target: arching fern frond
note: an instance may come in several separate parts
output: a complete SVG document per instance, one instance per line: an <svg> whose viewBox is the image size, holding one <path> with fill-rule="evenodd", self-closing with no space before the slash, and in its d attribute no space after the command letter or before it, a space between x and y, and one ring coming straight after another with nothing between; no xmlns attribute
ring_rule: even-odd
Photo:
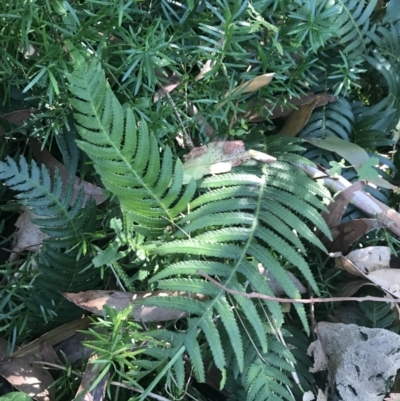
<svg viewBox="0 0 400 401"><path fill-rule="evenodd" d="M158 219L158 226L164 227L184 210L194 194L195 184L191 181L187 186L183 187L183 167L179 160L173 162L170 149L166 148L161 159L159 152L159 146L155 137L149 132L145 121L136 122L134 115L130 109L124 110L107 83L99 62L93 62L88 66L79 52L73 51L74 71L67 76L70 84L70 90L74 97L69 100L74 108L78 132L85 141L78 141L79 147L86 152L91 159L106 188L118 198L123 208L131 212L131 218L139 224L144 224L144 218Z"/></svg>
<svg viewBox="0 0 400 401"><path fill-rule="evenodd" d="M388 146L393 146L396 142L391 139L390 131L394 128L395 123L395 110L388 109L384 111L372 113L370 108L358 104L354 104L353 109L355 117L355 122L353 128L353 142L365 149L372 151L379 147Z"/></svg>
<svg viewBox="0 0 400 401"><path fill-rule="evenodd" d="M349 141L352 135L353 126L355 118L351 105L348 101L343 98L339 98L337 102L331 103L320 109L314 111L304 129L300 132L299 137L304 138L312 137L321 138L333 136ZM309 147L303 154L304 157L327 168L330 168L329 162L338 159L331 152L313 147Z"/></svg>
<svg viewBox="0 0 400 401"><path fill-rule="evenodd" d="M21 156L18 165L13 159L8 157L5 162L0 162L0 179L4 184L17 193L15 196L23 206L25 206L35 217L34 222L39 225L42 231L52 237L51 241L52 246L65 247L75 245L82 237L82 233L87 222L84 214L80 212L83 205L84 197L83 188L79 193L72 207L70 206L73 196L73 186L71 181L64 189L62 181L57 171L53 180L44 164L40 168L33 160L29 166L24 156Z"/></svg>
<svg viewBox="0 0 400 401"><path fill-rule="evenodd" d="M370 33L369 35L373 42L372 51L372 55L366 57L367 61L380 73L383 79L382 85L387 86L388 94L381 101L372 108L373 113L380 111L391 110L393 107L396 111L397 122L400 115L400 61L399 57L400 47L400 22L392 24L387 28L382 26L374 33Z"/></svg>
<svg viewBox="0 0 400 401"><path fill-rule="evenodd" d="M341 8L335 21L339 27L336 33L338 38L338 42L343 48L342 52L350 59L360 58L367 53L367 47L370 40L367 34L374 30L371 26L371 16L375 9L378 0L336 0L335 3Z"/></svg>
<svg viewBox="0 0 400 401"><path fill-rule="evenodd" d="M35 216L33 222L37 224L42 231L51 237L43 242L38 259L37 270L32 273L34 278L29 285L28 298L23 300L30 313L24 317L28 320L25 330L39 331L44 329L44 324L38 324L38 318L46 324L55 324L78 318L81 312L72 304L64 299L59 292L80 291L94 288L99 280L98 275L90 269L91 259L89 255L85 256L79 255L81 243L84 239L84 233L93 231L95 222L95 213L94 203L89 201L83 209L84 195L83 188L78 194L71 206L74 194L73 179L65 187L57 171L52 178L49 172L44 166L39 167L33 160L29 165L25 158L21 156L18 164L9 157L5 162L0 162L0 180L11 189L17 192L15 196L21 204Z"/></svg>
<svg viewBox="0 0 400 401"><path fill-rule="evenodd" d="M299 237L285 237L292 222L301 223L299 215L327 232L326 228L320 220L318 208L314 207L315 198L308 200L297 186L319 193L318 186L291 166L282 162L266 168L263 176L247 174L228 174L205 178L198 187L205 192L190 203L190 213L179 221L179 229L173 234L178 240L150 243L143 246L147 253L161 256L184 255L186 260L170 264L149 280L157 283L159 288L170 291L183 290L207 295L212 299L202 305L219 317L229 339L229 345L238 363L238 370L242 375L246 365L243 338L230 311L224 291L197 279L199 271L219 277L223 285L230 289L243 292L243 276L255 291L266 294L273 294L267 282L256 267L260 262L282 286L289 297L299 297L298 291L293 284L283 266L293 265L317 291L314 280L306 261L298 251L304 248L299 238L303 237L324 248L303 221L297 228ZM243 317L251 327L263 352L268 349L265 330L258 307L248 299L233 295L232 300L239 308ZM187 304L173 297L145 300L143 304L174 308L191 313L188 335L203 331L200 326L204 318L204 311L194 309L191 301ZM276 303L264 302L278 325L282 323L282 312ZM215 336L215 342L207 342L213 356L229 352ZM298 307L298 313L307 328L304 311ZM288 230L281 230L283 214ZM200 375L202 366L193 368ZM300 246L295 248L291 245L300 241ZM216 326L213 331L220 331L220 327ZM220 369L221 360L216 363ZM276 378L276 372L269 373ZM188 353L192 363L196 363Z"/></svg>

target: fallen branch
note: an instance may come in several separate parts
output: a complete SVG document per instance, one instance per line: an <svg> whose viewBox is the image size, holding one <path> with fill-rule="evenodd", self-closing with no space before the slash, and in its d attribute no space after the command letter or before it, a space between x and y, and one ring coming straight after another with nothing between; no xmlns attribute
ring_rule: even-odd
<svg viewBox="0 0 400 401"><path fill-rule="evenodd" d="M376 199L369 194L361 190L356 192L355 193L351 203L366 214L384 223L391 232L400 237L400 214L391 208ZM330 176L328 170L322 169L322 166L320 169L307 165L302 165L296 164L295 166L302 170L312 178L322 180L325 186L335 192L341 191L351 186L351 183L340 175L333 177Z"/></svg>
<svg viewBox="0 0 400 401"><path fill-rule="evenodd" d="M385 298L369 296L363 297L341 297L321 298L299 299L282 298L270 296L254 292L250 293L242 292L230 289L218 282L207 274L200 271L198 271L198 274L218 287L229 293L233 295L237 295L242 296L248 298L254 298L266 300L274 302L287 303L298 303L305 304L324 303L337 302L350 301L361 302L370 301L381 302L396 303L400 303L400 299Z"/></svg>

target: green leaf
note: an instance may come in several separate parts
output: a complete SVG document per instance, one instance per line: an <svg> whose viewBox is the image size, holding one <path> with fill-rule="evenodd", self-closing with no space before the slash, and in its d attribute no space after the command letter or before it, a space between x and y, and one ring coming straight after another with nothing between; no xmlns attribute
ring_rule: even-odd
<svg viewBox="0 0 400 401"><path fill-rule="evenodd" d="M359 178L362 180L366 180L372 182L374 182L377 178L378 180L378 173L373 167L379 164L379 159L376 157L371 157L366 161L358 171Z"/></svg>
<svg viewBox="0 0 400 401"><path fill-rule="evenodd" d="M44 75L44 74L49 71L45 68L42 68L24 89L22 93L25 93L33 87Z"/></svg>
<svg viewBox="0 0 400 401"><path fill-rule="evenodd" d="M335 152L345 159L360 173L360 169L364 175L368 177L368 181L384 188L393 189L397 189L397 187L391 184L378 175L373 174L373 172L371 177L372 164L376 158L371 161L367 152L359 146L353 143L334 137L329 137L325 138L309 138L304 140L320 148Z"/></svg>
<svg viewBox="0 0 400 401"><path fill-rule="evenodd" d="M389 0L387 4L386 5L386 13L383 19L383 23L385 24L389 24L394 22L400 19L400 4L398 0Z"/></svg>
<svg viewBox="0 0 400 401"><path fill-rule="evenodd" d="M9 393L0 397L0 401L32 401L32 398L31 398L26 394L19 392L12 392L10 393Z"/></svg>

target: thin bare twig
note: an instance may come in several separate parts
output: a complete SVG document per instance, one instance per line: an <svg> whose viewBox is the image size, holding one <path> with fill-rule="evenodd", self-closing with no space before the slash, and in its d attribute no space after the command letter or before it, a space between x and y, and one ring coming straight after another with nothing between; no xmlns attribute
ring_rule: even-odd
<svg viewBox="0 0 400 401"><path fill-rule="evenodd" d="M341 297L321 298L299 299L295 299L274 297L254 292L250 293L242 292L230 289L218 282L207 274L200 271L198 271L198 274L218 287L222 289L228 293L235 295L243 296L247 298L254 298L266 300L274 302L289 303L299 303L303 304L324 303L336 302L351 301L359 302L372 301L381 302L396 303L400 303L400 299L396 299L376 297L371 296L361 297Z"/></svg>

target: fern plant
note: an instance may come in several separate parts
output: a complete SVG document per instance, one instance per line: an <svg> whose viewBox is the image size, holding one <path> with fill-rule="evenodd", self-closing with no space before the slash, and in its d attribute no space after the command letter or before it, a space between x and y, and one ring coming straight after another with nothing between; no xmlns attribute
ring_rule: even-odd
<svg viewBox="0 0 400 401"><path fill-rule="evenodd" d="M188 354L196 379L200 382L206 381L202 354L209 349L216 367L223 372L227 369L227 354L233 354L236 374L262 378L268 370L272 381L268 386L278 399L285 392L283 384L288 385L288 380L276 381L281 375L256 354L247 360L241 329L243 319L249 321L264 354L269 347L265 325L261 318L258 304L242 296L228 297L223 290L199 277L198 271L219 277L223 285L234 290L245 291L245 281L258 292L274 295L267 282L256 267L259 263L267 268L289 297L300 298L299 292L287 274L286 268L290 266L298 271L318 294L318 288L306 261L301 254L305 250L301 237L324 249L320 241L303 221L308 221L329 236L328 231L318 212L325 207L319 199L326 195L320 186L287 162L281 160L270 166L250 167L236 173L219 175L183 186L183 169L180 160L173 161L170 150L166 147L161 157L155 137L149 132L145 121L136 122L132 111L123 109L107 83L98 61L94 60L87 63L77 51L72 51L74 70L67 77L70 83L71 100L80 138L77 145L89 155L106 188L119 199L122 209L127 212L132 231L146 239L133 250L144 253L149 259L156 258L162 267L149 281L161 289L172 291L185 291L206 295L210 300L203 302L183 297L163 297L144 300L143 304L176 309L189 314L186 328L178 332L163 330L150 332L154 338L170 342L171 347L168 353L173 360L173 370L178 390L182 392L184 383L184 351ZM263 304L268 310L274 325L282 326L283 314L278 304L268 302ZM308 330L306 315L302 306L295 306L304 327ZM253 385L251 380L245 386L251 400ZM230 341L222 342L221 329ZM154 348L149 351L153 356L157 354ZM298 236L291 231L295 226ZM199 343L199 334L205 343ZM174 229L165 230L168 225Z"/></svg>
<svg viewBox="0 0 400 401"><path fill-rule="evenodd" d="M85 240L84 233L94 230L94 205L89 200L83 209L84 195L83 189L79 192L73 202L74 191L72 179L65 187L57 171L53 178L44 166L39 167L33 160L29 165L22 155L18 163L9 157L5 162L0 162L0 179L11 189L17 192L16 197L21 205L31 212L35 216L33 223L37 224L44 233L50 236L43 244L37 263L37 268L21 278L27 281L26 285L29 290L24 292L24 285L19 292L12 289L14 280L13 275L8 278L9 290L2 292L3 300L11 298L19 306L12 309L12 313L5 315L4 327L11 325L15 327L14 338L21 335L26 336L30 331L43 332L43 326L38 330L37 320L41 320L50 327L56 324L79 317L80 313L78 308L65 301L60 292L93 288L99 280L97 273L90 269L91 259L89 255L83 255L81 247Z"/></svg>

